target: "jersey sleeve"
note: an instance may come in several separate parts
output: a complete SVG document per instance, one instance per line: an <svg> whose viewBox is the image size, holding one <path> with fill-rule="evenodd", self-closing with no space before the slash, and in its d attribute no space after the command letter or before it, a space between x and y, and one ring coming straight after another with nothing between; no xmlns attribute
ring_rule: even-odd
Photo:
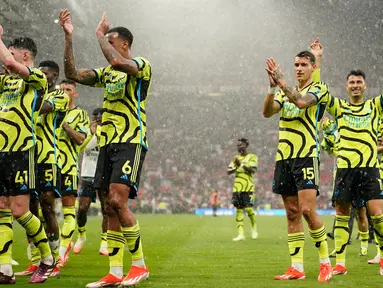
<svg viewBox="0 0 383 288"><path fill-rule="evenodd" d="M315 69L312 75L312 81L315 82L320 82L321 80L320 72L320 68L316 69Z"/></svg>
<svg viewBox="0 0 383 288"><path fill-rule="evenodd" d="M378 141L381 141L383 136L383 123L381 122L378 128Z"/></svg>
<svg viewBox="0 0 383 288"><path fill-rule="evenodd" d="M337 118L338 114L339 112L340 114L340 99L331 95L330 94L329 102L328 100L328 104L326 107L327 112L334 118Z"/></svg>
<svg viewBox="0 0 383 288"><path fill-rule="evenodd" d="M95 71L96 77L96 82L94 86L97 87L104 87L105 82L104 79L105 69L106 69L104 66L103 68L93 69L94 73Z"/></svg>
<svg viewBox="0 0 383 288"><path fill-rule="evenodd" d="M321 148L329 154L335 154L336 156L336 143L337 135L336 137L337 131L337 126L335 121L328 119L327 120L327 121L322 122L321 126L323 133L323 140L321 143Z"/></svg>
<svg viewBox="0 0 383 288"><path fill-rule="evenodd" d="M1 96L1 92L3 91L5 83L6 83L6 79L7 79L10 77L5 75L0 75L0 98Z"/></svg>
<svg viewBox="0 0 383 288"><path fill-rule="evenodd" d="M256 168L258 168L258 156L254 154L253 153L249 161L249 167Z"/></svg>
<svg viewBox="0 0 383 288"><path fill-rule="evenodd" d="M383 116L382 113L383 115L383 94L382 94L378 96L377 96L373 99L374 103L377 108L378 112L381 117Z"/></svg>
<svg viewBox="0 0 383 288"><path fill-rule="evenodd" d="M138 70L138 72L136 76L134 77L145 80L150 80L151 76L151 66L150 62L146 59L142 57L138 57L131 59L137 64Z"/></svg>
<svg viewBox="0 0 383 288"><path fill-rule="evenodd" d="M29 71L29 75L28 79L24 80L27 83L33 87L37 90L40 90L47 91L48 87L48 85L46 77L44 73L40 70L36 68L27 67Z"/></svg>
<svg viewBox="0 0 383 288"><path fill-rule="evenodd" d="M320 103L327 103L329 99L330 95L329 89L327 85L325 83L321 82L317 82L312 85L307 92L308 93L312 94L316 97L318 105Z"/></svg>
<svg viewBox="0 0 383 288"><path fill-rule="evenodd" d="M50 103L53 107L53 111L56 112L64 112L68 110L69 102L69 96L65 93L62 91L58 91L56 94L51 97L49 97L46 101Z"/></svg>
<svg viewBox="0 0 383 288"><path fill-rule="evenodd" d="M279 90L276 95L275 94L274 101L275 101L280 104L281 107L283 107L284 101L284 94L282 90Z"/></svg>
<svg viewBox="0 0 383 288"><path fill-rule="evenodd" d="M86 135L87 137L90 133L90 120L88 114L85 110L82 110L81 113L80 121L78 122L76 127L76 131L80 132Z"/></svg>
<svg viewBox="0 0 383 288"><path fill-rule="evenodd" d="M337 131L337 126L335 121L328 119L327 120L322 122L321 127L325 135L335 135L336 129Z"/></svg>

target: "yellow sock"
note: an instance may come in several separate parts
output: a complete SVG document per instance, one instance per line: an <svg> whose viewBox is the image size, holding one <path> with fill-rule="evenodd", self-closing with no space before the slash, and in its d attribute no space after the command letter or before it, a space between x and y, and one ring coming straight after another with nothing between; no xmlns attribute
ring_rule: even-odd
<svg viewBox="0 0 383 288"><path fill-rule="evenodd" d="M86 227L85 225L82 227L78 226L78 231L81 238L86 238Z"/></svg>
<svg viewBox="0 0 383 288"><path fill-rule="evenodd" d="M380 254L381 257L383 257L383 213L382 215L376 216L371 216L371 218L373 222L374 229L376 240L379 246Z"/></svg>
<svg viewBox="0 0 383 288"><path fill-rule="evenodd" d="M349 237L349 232L348 223L350 219L350 216L340 216L336 215L336 221L334 231L335 244L336 254L336 260L337 264L341 264L345 265L346 255L347 245Z"/></svg>
<svg viewBox="0 0 383 288"><path fill-rule="evenodd" d="M238 235L244 235L243 221L244 219L243 213L243 209L236 209L236 219L237 225Z"/></svg>
<svg viewBox="0 0 383 288"><path fill-rule="evenodd" d="M110 267L123 267L124 248L125 244L125 239L122 233L123 232L117 232L109 230L107 232L107 238L108 248Z"/></svg>
<svg viewBox="0 0 383 288"><path fill-rule="evenodd" d="M327 236L324 225L322 227L316 230L310 230L309 228L309 232L313 242L317 248L318 250L318 254L322 264L322 262L330 263L329 262L329 256L328 249Z"/></svg>
<svg viewBox="0 0 383 288"><path fill-rule="evenodd" d="M102 234L101 232L101 246L107 246L107 232L103 232Z"/></svg>
<svg viewBox="0 0 383 288"><path fill-rule="evenodd" d="M29 238L31 238L35 246L37 246L40 252L41 258L45 258L51 255L51 252L47 237L44 230L40 220L29 211L17 219L18 223L25 229L27 234Z"/></svg>
<svg viewBox="0 0 383 288"><path fill-rule="evenodd" d="M304 232L298 232L296 233L289 233L288 236L288 243L291 259L292 266L295 268L300 264L302 265L301 272L303 271L303 253L305 241L305 237Z"/></svg>
<svg viewBox="0 0 383 288"><path fill-rule="evenodd" d="M30 245L31 253L31 263L38 266L40 264L41 258L40 252L38 248L31 242L29 245Z"/></svg>
<svg viewBox="0 0 383 288"><path fill-rule="evenodd" d="M12 261L12 253L13 231L13 219L12 214L10 209L0 209L0 261L0 265L5 264L11 265Z"/></svg>
<svg viewBox="0 0 383 288"><path fill-rule="evenodd" d="M130 252L132 256L132 261L137 260L143 258L142 243L141 244L140 230L138 220L136 224L137 225L130 227L121 227L121 230L125 239Z"/></svg>
<svg viewBox="0 0 383 288"><path fill-rule="evenodd" d="M252 228L256 228L255 222L256 223L255 215L253 207L248 207L246 208L245 209L245 210L249 218L251 225Z"/></svg>
<svg viewBox="0 0 383 288"><path fill-rule="evenodd" d="M379 246L376 234L375 232L374 235L375 243L377 251L377 255L380 255L380 246Z"/></svg>
<svg viewBox="0 0 383 288"><path fill-rule="evenodd" d="M75 207L73 206L65 206L61 209L63 210L64 218L64 222L61 230L60 241L60 247L68 247L70 242L71 242L72 237L75 230L76 225L75 216Z"/></svg>
<svg viewBox="0 0 383 288"><path fill-rule="evenodd" d="M361 248L366 248L366 249L368 248L369 232L367 231L365 232L359 231Z"/></svg>

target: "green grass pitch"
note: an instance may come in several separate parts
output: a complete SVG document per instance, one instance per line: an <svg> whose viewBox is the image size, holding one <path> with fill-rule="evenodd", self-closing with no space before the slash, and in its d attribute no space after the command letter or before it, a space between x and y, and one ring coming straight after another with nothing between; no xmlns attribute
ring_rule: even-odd
<svg viewBox="0 0 383 288"><path fill-rule="evenodd" d="M296 281L277 281L273 280L274 275L284 272L290 264L287 245L286 221L284 217L256 217L260 237L254 241L250 237L249 221L245 217L245 229L248 238L244 242L234 243L231 239L236 236L235 218L227 216L216 217L187 215L137 215L140 222L145 258L150 270L150 279L143 282L138 286L143 288L166 287L217 287L221 288L246 287L321 287L325 286L340 287L383 287L383 277L379 275L379 265L367 265L367 259L372 258L376 252L375 246L370 244L368 257L362 257L358 256L360 242L355 240L348 248L348 275L335 277L330 283L317 283L319 265L317 252L306 232L305 261L306 280ZM51 279L41 286L58 288L65 287L75 288L84 287L89 282L93 282L106 275L108 271L108 257L98 255L100 228L100 218L92 217L88 220L87 243L81 254L77 255L71 253L69 261L63 269L60 277ZM15 239L13 247L14 258L19 262L21 266L14 266L14 270L18 271L27 267L25 233L19 225L15 223ZM17 283L15 287L32 287L28 282L29 277L17 277ZM130 264L129 251L125 249L125 274ZM327 229L331 228L333 217L324 217ZM329 248L331 253L334 246L333 240L329 239ZM333 266L336 260L332 260Z"/></svg>

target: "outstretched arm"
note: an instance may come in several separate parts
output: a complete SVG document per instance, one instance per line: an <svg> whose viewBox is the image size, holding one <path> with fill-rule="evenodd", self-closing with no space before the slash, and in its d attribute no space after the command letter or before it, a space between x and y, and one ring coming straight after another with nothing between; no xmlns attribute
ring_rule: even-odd
<svg viewBox="0 0 383 288"><path fill-rule="evenodd" d="M76 69L75 61L73 51L72 39L73 31L73 26L71 22L70 13L67 9L60 11L60 24L63 28L65 36L64 62L64 69L66 78L70 79L74 81L82 84L91 86L95 85L97 81L97 77L95 72L91 69Z"/></svg>
<svg viewBox="0 0 383 288"><path fill-rule="evenodd" d="M117 32L108 33L109 29L109 21L105 13L104 13L100 22L96 30L96 35L99 42L100 47L106 59L113 68L119 71L126 73L130 75L136 76L138 72L138 66L136 62L130 59L127 59L120 54L112 45L113 41L119 37Z"/></svg>
<svg viewBox="0 0 383 288"><path fill-rule="evenodd" d="M317 102L317 98L315 94L309 93L302 94L298 92L296 88L288 85L286 81L284 80L284 76L280 66L276 64L273 58L268 58L266 63L268 67L266 69L271 76L285 94L289 99L291 101L300 109L307 108L316 104Z"/></svg>
<svg viewBox="0 0 383 288"><path fill-rule="evenodd" d="M311 53L315 56L316 71L317 70L321 68L322 57L323 53L323 47L319 40L319 38L317 38L310 46Z"/></svg>

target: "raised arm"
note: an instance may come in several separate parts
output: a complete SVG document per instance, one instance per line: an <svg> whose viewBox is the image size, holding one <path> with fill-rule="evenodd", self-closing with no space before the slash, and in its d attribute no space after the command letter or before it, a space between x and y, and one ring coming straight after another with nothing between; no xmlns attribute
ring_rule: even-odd
<svg viewBox="0 0 383 288"><path fill-rule="evenodd" d="M114 32L108 34L109 28L109 21L105 13L104 13L100 22L96 30L96 35L101 49L106 59L113 68L119 71L135 76L138 74L138 64L134 60L128 59L122 56L112 45L113 41L118 37L118 33Z"/></svg>
<svg viewBox="0 0 383 288"><path fill-rule="evenodd" d="M276 91L278 87L276 83L270 74L271 73L268 73L269 83L269 89L266 95L266 97L264 101L263 110L263 115L265 118L269 118L276 114L281 110L282 104L275 101L275 97Z"/></svg>
<svg viewBox="0 0 383 288"><path fill-rule="evenodd" d="M273 58L268 58L266 63L268 67L266 69L271 76L288 98L292 102L299 108L302 109L310 107L316 104L318 100L316 95L312 93L308 93L302 94L293 86L288 85L284 78L283 73L279 65L277 65Z"/></svg>
<svg viewBox="0 0 383 288"><path fill-rule="evenodd" d="M322 58L323 52L323 47L319 40L319 38L317 38L310 46L311 53L315 56L316 71L317 69L318 71L321 67Z"/></svg>
<svg viewBox="0 0 383 288"><path fill-rule="evenodd" d="M72 39L73 31L73 26L71 22L70 13L67 9L60 11L60 24L64 31L65 38L64 59L64 69L66 78L70 79L78 83L90 86L94 86L97 81L97 77L95 72L91 69L86 68L84 69L76 69L75 61L73 51Z"/></svg>
<svg viewBox="0 0 383 288"><path fill-rule="evenodd" d="M30 70L24 65L16 61L13 55L12 54L5 45L2 39L3 33L3 28L0 24L0 62L2 62L4 66L4 69L7 70L12 73L18 75L25 80L29 80L28 79L30 75Z"/></svg>

